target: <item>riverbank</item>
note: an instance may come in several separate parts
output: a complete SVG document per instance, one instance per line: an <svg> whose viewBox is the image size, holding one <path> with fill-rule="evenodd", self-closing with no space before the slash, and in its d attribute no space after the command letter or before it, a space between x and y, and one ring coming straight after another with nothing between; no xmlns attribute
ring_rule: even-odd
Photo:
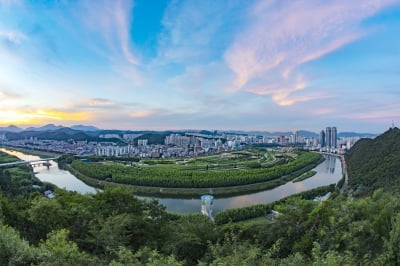
<svg viewBox="0 0 400 266"><path fill-rule="evenodd" d="M7 148L5 149L16 151L29 155L39 156L41 158L49 158L56 157L60 156L60 153L55 153L39 150L34 150L10 146L1 145L0 147Z"/></svg>
<svg viewBox="0 0 400 266"><path fill-rule="evenodd" d="M296 197L299 197L306 200L311 200L318 196L321 196L329 192L333 193L337 188L337 184L330 184L332 185L324 186L320 187L299 193L283 198L279 200L268 203L262 204L258 204L246 207L238 208L233 208L222 211L216 214L215 219L216 224L219 225L225 224L231 222L240 222L255 219L263 216L267 220L266 215L273 210L274 206L282 203L286 203L287 201Z"/></svg>
<svg viewBox="0 0 400 266"><path fill-rule="evenodd" d="M294 183L298 182L303 181L313 176L318 172L315 171L309 171L305 173L300 176L294 180L293 181Z"/></svg>
<svg viewBox="0 0 400 266"><path fill-rule="evenodd" d="M137 195L141 196L165 198L179 198L188 199L197 198L202 195L207 194L211 194L219 198L238 196L273 189L295 179L311 170L324 161L325 160L322 156L319 160L307 166L292 173L270 181L238 186L217 187L207 188L173 188L163 187L141 186L126 184L100 180L86 176L75 169L70 165L66 165L65 168L76 177L88 185L101 189L104 189L105 186L128 186L132 187Z"/></svg>

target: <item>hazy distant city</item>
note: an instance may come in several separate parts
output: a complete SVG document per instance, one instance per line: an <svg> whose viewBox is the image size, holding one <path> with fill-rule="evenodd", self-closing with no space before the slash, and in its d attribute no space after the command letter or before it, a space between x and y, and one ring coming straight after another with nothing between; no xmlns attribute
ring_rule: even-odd
<svg viewBox="0 0 400 266"><path fill-rule="evenodd" d="M196 130L152 132L108 130L102 130L92 127L79 126L70 128L60 126L49 125L39 128L29 128L24 130L16 127L0 128L0 143L7 146L84 156L94 155L101 156L150 158L163 158L192 157L244 149L249 146L294 146L302 149L332 153L343 154L348 150L362 137L371 137L373 134L347 133L339 133L336 127L327 127L318 133L307 131L279 132L272 133L268 132L236 132Z"/></svg>

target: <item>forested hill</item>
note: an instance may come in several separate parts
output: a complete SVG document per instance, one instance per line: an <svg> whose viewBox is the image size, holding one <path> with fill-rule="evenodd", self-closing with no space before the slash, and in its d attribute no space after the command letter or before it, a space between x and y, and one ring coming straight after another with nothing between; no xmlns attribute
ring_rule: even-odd
<svg viewBox="0 0 400 266"><path fill-rule="evenodd" d="M361 186L361 190L367 193L381 187L392 192L400 192L400 130L397 128L392 128L385 132L385 133L374 139L363 139L358 142L354 146L346 155L349 169L350 183L353 188Z"/></svg>

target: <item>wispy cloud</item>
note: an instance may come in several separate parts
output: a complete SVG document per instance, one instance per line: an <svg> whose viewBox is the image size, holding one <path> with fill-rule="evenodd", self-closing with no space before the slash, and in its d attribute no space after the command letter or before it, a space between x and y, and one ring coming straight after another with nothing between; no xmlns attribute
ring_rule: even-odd
<svg viewBox="0 0 400 266"><path fill-rule="evenodd" d="M114 54L117 58L110 58L114 60L119 57L123 58L127 62L134 65L140 64L137 54L132 53L132 44L130 36L131 28L133 19L132 15L132 11L134 7L134 2L130 0L120 0L110 1L102 0L94 2L88 1L84 1L77 6L75 11L78 16L91 31L100 34L110 50L114 52Z"/></svg>
<svg viewBox="0 0 400 266"><path fill-rule="evenodd" d="M87 101L87 104L91 106L96 106L113 105L114 103L114 102L108 99L100 98L92 98Z"/></svg>
<svg viewBox="0 0 400 266"><path fill-rule="evenodd" d="M382 121L386 123L388 123L393 119L397 120L400 119L400 107L395 99L391 100L393 101L387 101L383 104L372 107L367 110L357 110L357 109L353 112L347 115L350 119L361 120L367 120Z"/></svg>
<svg viewBox="0 0 400 266"><path fill-rule="evenodd" d="M359 25L363 20L396 1L392 0L352 2L346 0L330 1L315 0L311 1L295 1L259 0L248 12L249 23L245 29L237 35L235 40L225 54L225 61L236 76L231 88L233 90L261 91L266 94L270 94L277 104L288 105L313 97L306 96L296 99L289 99L291 93L298 90L297 78L299 66L303 64L322 57L363 36L367 32ZM271 88L271 76L273 76L273 87Z"/></svg>
<svg viewBox="0 0 400 266"><path fill-rule="evenodd" d="M173 62L188 64L195 62L209 62L210 59L220 55L221 51L223 51L230 42L230 35L228 31L232 31L232 20L235 16L238 21L239 19L238 13L242 4L237 1L224 2L209 0L191 0L187 1L171 1L166 11L162 22L163 30L159 38L158 58L155 61L166 63Z"/></svg>
<svg viewBox="0 0 400 266"><path fill-rule="evenodd" d="M14 93L4 89L0 89L0 101L7 100L13 100L22 98L22 96L16 93Z"/></svg>
<svg viewBox="0 0 400 266"><path fill-rule="evenodd" d="M0 39L2 39L10 43L18 45L19 44L24 41L28 39L26 35L18 31L14 31L6 30L0 28Z"/></svg>
<svg viewBox="0 0 400 266"><path fill-rule="evenodd" d="M149 117L157 113L159 111L155 110L137 110L139 111L135 111L130 114L131 117L136 118L144 118Z"/></svg>

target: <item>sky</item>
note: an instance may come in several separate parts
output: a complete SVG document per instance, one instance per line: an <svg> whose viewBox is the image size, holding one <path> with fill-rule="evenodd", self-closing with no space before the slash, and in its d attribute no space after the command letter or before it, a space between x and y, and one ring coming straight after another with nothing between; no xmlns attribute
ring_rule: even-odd
<svg viewBox="0 0 400 266"><path fill-rule="evenodd" d="M270 131L301 129L319 131L327 126L337 126L339 131L382 133L393 124L400 125L400 0L364 0L360 1L338 0L232 0L228 1L202 0L169 1L165 0L57 0L0 0L0 126L16 125L22 127L41 125L49 123L67 125L85 124L105 129L157 130L176 129L262 130Z"/></svg>

